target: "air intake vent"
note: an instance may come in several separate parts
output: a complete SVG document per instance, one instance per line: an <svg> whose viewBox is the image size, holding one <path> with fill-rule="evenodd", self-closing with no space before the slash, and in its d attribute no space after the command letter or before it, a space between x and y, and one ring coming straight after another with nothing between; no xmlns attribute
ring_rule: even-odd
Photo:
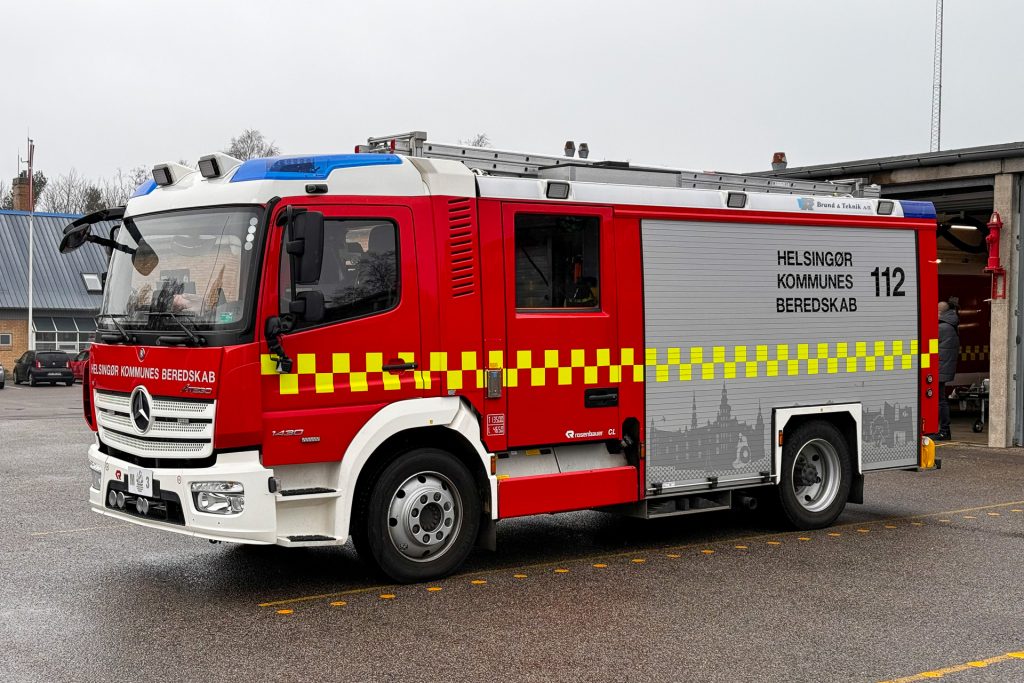
<svg viewBox="0 0 1024 683"><path fill-rule="evenodd" d="M449 256L451 275L452 297L459 297L475 294L477 287L476 239L474 221L474 207L473 200L469 198L450 199L448 203L449 223Z"/></svg>

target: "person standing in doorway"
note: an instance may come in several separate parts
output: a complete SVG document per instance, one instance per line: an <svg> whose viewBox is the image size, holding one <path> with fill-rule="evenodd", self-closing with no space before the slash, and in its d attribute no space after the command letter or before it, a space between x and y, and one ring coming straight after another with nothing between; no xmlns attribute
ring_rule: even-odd
<svg viewBox="0 0 1024 683"><path fill-rule="evenodd" d="M959 320L955 298L951 298L949 303L943 302L938 303L939 377L939 415L940 431L932 437L937 441L951 440L950 415L946 384L955 378L960 345L958 332Z"/></svg>

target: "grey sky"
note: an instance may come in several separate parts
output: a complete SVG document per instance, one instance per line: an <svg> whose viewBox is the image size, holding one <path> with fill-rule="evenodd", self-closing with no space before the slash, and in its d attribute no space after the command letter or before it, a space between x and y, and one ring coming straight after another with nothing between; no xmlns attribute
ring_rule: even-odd
<svg viewBox="0 0 1024 683"><path fill-rule="evenodd" d="M348 151L365 137L422 128L436 141L452 141L486 130L496 147L557 154L566 138L589 142L592 156L695 168L742 171L767 168L773 151L786 151L792 166L928 150L934 0L624 2L597 1L349 2L181 1L173 3L1 0L0 53L5 72L0 98L0 177L9 180L29 126L37 144L37 167L54 176L73 166L89 177L110 175L115 169L198 156L219 149L245 127L259 128L287 153ZM1024 140L1024 61L1020 43L1024 3L1007 0L946 0L943 148Z"/></svg>

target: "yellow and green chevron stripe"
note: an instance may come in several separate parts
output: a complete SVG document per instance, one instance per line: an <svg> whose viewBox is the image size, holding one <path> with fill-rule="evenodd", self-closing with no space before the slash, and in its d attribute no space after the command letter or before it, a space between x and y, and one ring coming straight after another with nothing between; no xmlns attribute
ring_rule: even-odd
<svg viewBox="0 0 1024 683"><path fill-rule="evenodd" d="M486 369L501 369L503 385L508 388L578 385L615 384L631 382L689 382L710 380L808 376L903 371L930 367L938 350L937 339L927 341L927 351L917 339L783 344L763 344L650 348L517 350L506 358L503 351L486 352ZM317 393L334 393L338 391L365 392L372 386L390 390L430 390L440 381L448 391L485 387L485 368L477 351L430 352L425 367L402 374L383 371L384 354L379 352L357 354L342 352L327 354L298 353L292 373L278 375L275 359L266 353L261 357L261 374L278 376L279 394L299 394L300 381ZM411 351L388 355L408 363L417 362L417 354Z"/></svg>

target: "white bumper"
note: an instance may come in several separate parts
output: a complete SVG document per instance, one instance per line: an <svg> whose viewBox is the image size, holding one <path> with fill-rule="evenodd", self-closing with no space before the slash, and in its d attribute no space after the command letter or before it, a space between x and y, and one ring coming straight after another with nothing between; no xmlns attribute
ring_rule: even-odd
<svg viewBox="0 0 1024 683"><path fill-rule="evenodd" d="M102 454L95 443L89 449L89 464L100 471L100 490L90 489L90 505L95 512L140 525L188 535L222 541L257 544L272 544L277 542L277 526L275 496L268 489L268 479L273 476L273 470L262 467L257 451L248 451L218 455L216 466L201 469L183 468L152 469L154 481L159 482L160 491L174 493L180 503L184 525L127 513L107 507L107 492L111 481L116 481L116 473L135 467L130 463ZM235 515L220 515L197 512L194 505L190 485L197 481L238 481L244 486L245 504L243 512Z"/></svg>

